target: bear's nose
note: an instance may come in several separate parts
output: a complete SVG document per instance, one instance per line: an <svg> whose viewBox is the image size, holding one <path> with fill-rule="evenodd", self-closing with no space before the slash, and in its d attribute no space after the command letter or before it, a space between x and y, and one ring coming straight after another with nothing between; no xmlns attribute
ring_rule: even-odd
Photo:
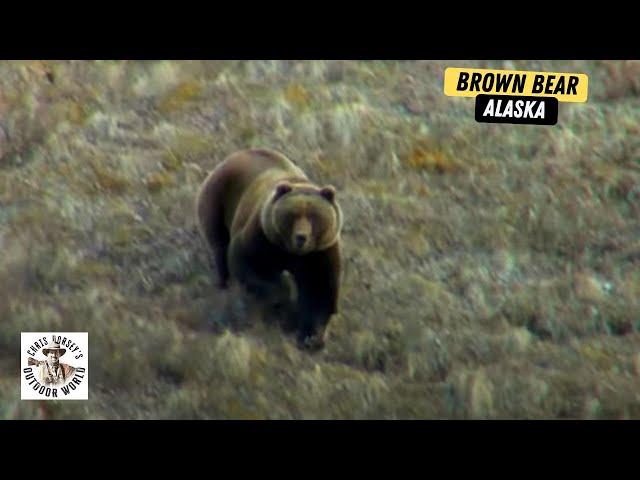
<svg viewBox="0 0 640 480"><path fill-rule="evenodd" d="M303 247L306 242L307 236L304 234L296 234L295 237L296 246L299 248Z"/></svg>

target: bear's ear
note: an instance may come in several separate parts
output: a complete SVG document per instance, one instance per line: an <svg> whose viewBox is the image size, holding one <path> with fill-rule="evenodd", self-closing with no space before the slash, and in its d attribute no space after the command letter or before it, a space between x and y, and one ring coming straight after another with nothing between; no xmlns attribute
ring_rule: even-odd
<svg viewBox="0 0 640 480"><path fill-rule="evenodd" d="M332 186L327 186L322 188L320 192L321 196L328 200L328 201L333 202L335 198L336 193L336 189Z"/></svg>
<svg viewBox="0 0 640 480"><path fill-rule="evenodd" d="M286 182L282 182L277 185L276 188L274 199L275 200L279 199L281 197L292 190L292 185Z"/></svg>

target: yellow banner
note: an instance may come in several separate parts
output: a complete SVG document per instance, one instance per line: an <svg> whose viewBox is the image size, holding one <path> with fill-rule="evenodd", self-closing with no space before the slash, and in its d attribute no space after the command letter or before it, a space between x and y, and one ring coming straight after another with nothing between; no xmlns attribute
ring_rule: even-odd
<svg viewBox="0 0 640 480"><path fill-rule="evenodd" d="M561 102L586 102L588 95L588 78L586 74L570 73L535 72L527 71L478 69L464 68L447 68L445 72L444 91L447 96L472 97L482 94L554 97Z"/></svg>

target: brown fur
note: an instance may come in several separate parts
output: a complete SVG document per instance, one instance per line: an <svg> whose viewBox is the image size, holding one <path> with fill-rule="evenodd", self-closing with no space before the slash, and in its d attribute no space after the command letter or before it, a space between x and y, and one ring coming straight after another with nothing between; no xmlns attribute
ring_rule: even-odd
<svg viewBox="0 0 640 480"><path fill-rule="evenodd" d="M340 249L340 232L342 225L342 212L335 198L335 190L332 186L320 187L311 182L301 169L280 153L264 149L253 149L237 152L229 156L208 175L199 191L196 204L199 226L213 253L221 287L226 287L230 279L236 279L252 294L266 305L278 301L278 293L288 285L283 274L287 270L293 277L298 298L289 306L291 326L298 330L300 342L315 347L323 346L326 326L337 309L341 268Z"/></svg>

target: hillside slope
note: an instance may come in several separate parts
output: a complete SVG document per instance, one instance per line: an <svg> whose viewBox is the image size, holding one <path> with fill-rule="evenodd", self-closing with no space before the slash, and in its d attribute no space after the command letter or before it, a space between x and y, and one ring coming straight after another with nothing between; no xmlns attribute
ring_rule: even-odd
<svg viewBox="0 0 640 480"><path fill-rule="evenodd" d="M92 419L249 418L640 418L640 66L639 62L430 62L267 62L99 62L0 62L0 418L88 418ZM331 326L327 349L314 355L296 349L292 338L244 314L236 298L216 291L203 241L198 236L193 209L194 195L208 171L233 150L260 146L278 149L297 161L315 182L335 184L345 216L344 234L345 272L340 314ZM476 124L473 100L443 96L443 72L448 65L587 73L591 81L587 104L561 104L557 126ZM89 331L89 402L20 402L18 347L21 331Z"/></svg>

